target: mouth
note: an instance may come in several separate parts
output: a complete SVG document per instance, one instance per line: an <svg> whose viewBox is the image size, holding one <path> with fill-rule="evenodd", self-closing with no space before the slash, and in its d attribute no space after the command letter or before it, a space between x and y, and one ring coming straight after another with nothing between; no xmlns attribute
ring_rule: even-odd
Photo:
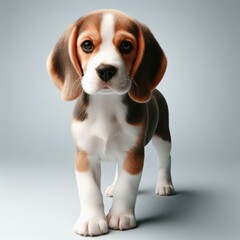
<svg viewBox="0 0 240 240"><path fill-rule="evenodd" d="M103 84L99 87L99 88L97 92L100 94L110 94L114 92L114 90L110 83L105 83Z"/></svg>
<svg viewBox="0 0 240 240"><path fill-rule="evenodd" d="M118 89L118 90L114 88L108 86L104 86L106 87L100 88L97 92L98 94L109 95L111 94L122 95L126 94L129 90L130 89Z"/></svg>
<svg viewBox="0 0 240 240"><path fill-rule="evenodd" d="M97 85L95 89L91 89L95 91L86 91L87 93L92 94L98 94L107 95L112 94L121 95L126 94L129 90L131 86L130 81L122 81L122 84L117 84L117 85L110 81L106 82L102 81L100 81Z"/></svg>
<svg viewBox="0 0 240 240"><path fill-rule="evenodd" d="M102 89L111 89L111 87L107 85L106 84L103 88L102 86Z"/></svg>

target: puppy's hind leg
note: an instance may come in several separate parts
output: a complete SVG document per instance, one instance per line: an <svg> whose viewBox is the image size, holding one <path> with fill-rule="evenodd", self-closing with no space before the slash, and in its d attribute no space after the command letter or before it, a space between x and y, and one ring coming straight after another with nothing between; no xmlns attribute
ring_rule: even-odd
<svg viewBox="0 0 240 240"><path fill-rule="evenodd" d="M155 136L152 139L153 146L155 147L157 153L158 163L158 176L156 189L155 191L157 195L167 196L168 195L172 195L175 193L171 177L171 158L170 154L171 146L171 142L164 140L161 137Z"/></svg>
<svg viewBox="0 0 240 240"><path fill-rule="evenodd" d="M106 192L105 190L105 195L108 197L113 197L114 193L114 189L118 178L118 164L116 167L115 176L113 181L111 185L107 187Z"/></svg>
<svg viewBox="0 0 240 240"><path fill-rule="evenodd" d="M156 194L161 195L170 195L174 194L174 188L172 183L171 174L171 158L170 154L171 148L171 136L169 126L169 113L167 103L163 96L160 92L155 90L153 93L153 97L154 97L157 103L159 116L157 126L153 137L152 142L156 150L158 159L158 177L156 189Z"/></svg>

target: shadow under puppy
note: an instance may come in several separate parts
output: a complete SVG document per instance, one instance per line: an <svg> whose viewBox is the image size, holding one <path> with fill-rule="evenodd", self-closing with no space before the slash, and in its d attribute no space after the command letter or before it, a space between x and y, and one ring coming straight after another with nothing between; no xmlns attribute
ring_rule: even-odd
<svg viewBox="0 0 240 240"><path fill-rule="evenodd" d="M158 176L156 190L156 194L163 195L170 195L174 193L170 172L171 162L170 154L171 146L167 103L161 93L155 89L162 78L166 69L167 61L163 51L150 31L146 26L121 12L114 10L99 10L80 18L65 31L48 58L47 65L50 76L55 85L61 90L62 98L67 101L77 99L72 121L72 133L77 150L76 154L75 169L81 208L81 214L74 227L76 233L86 236L100 235L108 232L108 228L124 230L134 228L136 224L134 209L140 180L144 162L144 147L151 139L156 149L158 157ZM107 188L106 195L113 197L113 204L106 218L104 211L103 199L100 189L100 160L107 161L116 161L118 165L114 182Z"/></svg>

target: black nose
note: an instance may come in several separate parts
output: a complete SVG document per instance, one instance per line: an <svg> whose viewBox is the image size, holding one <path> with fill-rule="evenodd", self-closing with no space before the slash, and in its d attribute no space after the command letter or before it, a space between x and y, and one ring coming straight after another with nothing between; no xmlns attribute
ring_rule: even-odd
<svg viewBox="0 0 240 240"><path fill-rule="evenodd" d="M111 65L110 65L103 64L99 65L96 69L98 75L102 80L106 82L112 79L112 77L116 74L117 70L117 68L115 68L115 67Z"/></svg>

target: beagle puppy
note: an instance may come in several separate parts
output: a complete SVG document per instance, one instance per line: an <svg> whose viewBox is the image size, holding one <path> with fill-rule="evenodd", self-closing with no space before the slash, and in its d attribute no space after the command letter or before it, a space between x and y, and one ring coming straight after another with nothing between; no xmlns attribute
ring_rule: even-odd
<svg viewBox="0 0 240 240"><path fill-rule="evenodd" d="M174 191L170 173L171 161L170 153L171 145L167 104L163 96L156 88L163 76L167 65L167 61L163 51L149 29L141 23L119 11L113 10L99 10L80 18L66 30L48 57L47 65L49 74L53 82L61 92L62 99L68 101L77 99L72 118L72 133L76 148L75 171L79 194L81 210L80 216L74 227L75 233L87 236L107 234L109 228L123 230L130 229L136 227L136 221L134 211L139 184L144 163L144 147L151 139L158 156L158 176L156 190L157 195L173 195ZM118 165L113 183L107 188L106 195L113 198L112 208L106 217L104 211L103 198L100 189L100 160L111 162L116 161Z"/></svg>

